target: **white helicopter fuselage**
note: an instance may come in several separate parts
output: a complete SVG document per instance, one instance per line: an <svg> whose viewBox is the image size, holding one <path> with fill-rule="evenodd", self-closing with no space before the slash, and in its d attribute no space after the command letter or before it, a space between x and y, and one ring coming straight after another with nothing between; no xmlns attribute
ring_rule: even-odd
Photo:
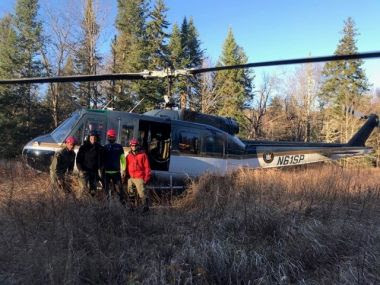
<svg viewBox="0 0 380 285"><path fill-rule="evenodd" d="M117 142L123 145L125 153L129 152L128 142L132 137L138 139L142 147L148 155L152 170L154 184L161 185L180 186L189 178L197 177L208 172L222 175L240 168L254 169L292 166L340 159L346 157L366 155L372 151L370 147L365 147L364 143L372 131L378 124L378 117L373 114L348 144L322 143L306 143L262 141L242 141L233 134L236 130L229 126L227 130L234 130L229 133L213 126L202 123L191 122L163 116L142 115L116 111L82 110L76 113L50 134L36 138L30 142L24 147L23 154L28 164L39 170L48 170L53 154L63 147L63 141L69 136L75 136L79 142L83 142L90 131L97 130L102 144L106 144L105 137L106 130L113 128L118 132ZM74 150L78 152L78 145Z"/></svg>

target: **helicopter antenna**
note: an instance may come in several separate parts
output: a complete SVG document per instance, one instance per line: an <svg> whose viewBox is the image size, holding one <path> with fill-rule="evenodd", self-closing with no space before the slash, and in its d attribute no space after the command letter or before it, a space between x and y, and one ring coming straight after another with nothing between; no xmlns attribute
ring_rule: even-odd
<svg viewBox="0 0 380 285"><path fill-rule="evenodd" d="M106 109L109 104L114 101L113 97L112 99L110 99L102 109L102 110Z"/></svg>
<svg viewBox="0 0 380 285"><path fill-rule="evenodd" d="M144 99L143 97L138 103L137 101L137 104L128 112L131 113L135 110L135 108L139 106Z"/></svg>

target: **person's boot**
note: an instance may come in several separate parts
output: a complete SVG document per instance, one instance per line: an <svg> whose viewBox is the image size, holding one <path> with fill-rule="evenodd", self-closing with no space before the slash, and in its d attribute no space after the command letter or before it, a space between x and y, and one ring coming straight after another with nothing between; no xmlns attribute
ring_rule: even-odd
<svg viewBox="0 0 380 285"><path fill-rule="evenodd" d="M133 192L127 191L126 195L127 199L128 208L130 211L134 211L136 207L136 198Z"/></svg>
<svg viewBox="0 0 380 285"><path fill-rule="evenodd" d="M150 208L149 207L149 200L147 197L145 200L145 204L143 208L143 211L141 212L145 213L148 212Z"/></svg>

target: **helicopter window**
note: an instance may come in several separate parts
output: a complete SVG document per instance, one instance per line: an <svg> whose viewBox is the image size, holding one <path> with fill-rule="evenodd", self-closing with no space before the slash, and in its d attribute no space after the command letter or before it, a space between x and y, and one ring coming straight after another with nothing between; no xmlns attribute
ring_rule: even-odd
<svg viewBox="0 0 380 285"><path fill-rule="evenodd" d="M227 145L227 153L230 155L240 155L244 154L245 150L245 145L238 139L232 136L228 136Z"/></svg>
<svg viewBox="0 0 380 285"><path fill-rule="evenodd" d="M124 125L122 126L121 135L121 142L122 146L128 146L129 141L133 138L133 131L134 127L132 126Z"/></svg>
<svg viewBox="0 0 380 285"><path fill-rule="evenodd" d="M87 139L90 132L92 131L96 131L100 140L100 141L103 145L104 141L105 133L104 121L100 119L90 118L88 119L87 120L85 126L85 139Z"/></svg>
<svg viewBox="0 0 380 285"><path fill-rule="evenodd" d="M81 122L79 127L77 127L77 129L73 135L77 141L78 142L82 143L83 126L83 122Z"/></svg>
<svg viewBox="0 0 380 285"><path fill-rule="evenodd" d="M185 132L183 131L179 133L179 135L178 148L181 153L196 154L200 153L199 152L199 146L200 138L199 134L190 132Z"/></svg>
<svg viewBox="0 0 380 285"><path fill-rule="evenodd" d="M214 156L223 156L224 150L224 142L223 135L216 133L211 133L209 131L205 137L204 135L202 152L205 153L210 154Z"/></svg>
<svg viewBox="0 0 380 285"><path fill-rule="evenodd" d="M77 112L67 119L57 128L51 133L52 138L58 143L63 142L78 120L80 116L78 112Z"/></svg>
<svg viewBox="0 0 380 285"><path fill-rule="evenodd" d="M146 146L147 142L146 144L147 137L146 136L146 131L141 129L139 129L139 133L138 138L139 143L144 149L148 148Z"/></svg>

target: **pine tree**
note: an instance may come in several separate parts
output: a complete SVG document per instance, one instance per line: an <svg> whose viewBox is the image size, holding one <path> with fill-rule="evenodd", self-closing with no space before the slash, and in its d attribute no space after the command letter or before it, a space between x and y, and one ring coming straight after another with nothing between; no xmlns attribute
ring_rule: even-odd
<svg viewBox="0 0 380 285"><path fill-rule="evenodd" d="M170 64L172 68L176 69L180 69L184 66L182 65L183 53L183 49L181 36L181 32L177 23L174 23L172 28L172 32L170 38L169 44L168 46L169 50ZM179 95L181 91L180 84L177 79L175 82L170 82L168 93L171 93L172 98L171 99L178 104L179 100Z"/></svg>
<svg viewBox="0 0 380 285"><path fill-rule="evenodd" d="M118 11L116 21L116 26L118 33L114 47L116 60L115 69L116 72L140 72L147 68L149 59L147 49L146 21L148 16L148 7L147 0L118 0ZM148 82L138 81L129 82L127 81L120 81L115 87L117 94L118 101L114 104L119 108L127 110L142 98L146 99L149 95L147 89Z"/></svg>
<svg viewBox="0 0 380 285"><path fill-rule="evenodd" d="M169 67L169 54L167 42L169 36L166 31L169 27L169 23L166 19L167 8L163 0L157 0L152 12L150 14L150 19L147 24L147 42L148 70L163 70ZM151 109L157 102L162 100L163 96L167 93L167 84L162 80L154 80L147 85L149 97L144 104L144 109Z"/></svg>
<svg viewBox="0 0 380 285"><path fill-rule="evenodd" d="M16 10L14 20L17 36L17 46L19 57L18 74L19 72L20 77L40 77L42 69L40 51L44 41L42 35L42 24L37 18L39 6L38 0L18 0L16 4ZM22 127L26 129L22 130L25 134L25 141L33 137L40 132L39 125L33 124L34 116L38 113L32 108L37 107L37 86L33 85L22 85L17 87L19 93L22 97L22 102L24 106L24 111L22 115Z"/></svg>
<svg viewBox="0 0 380 285"><path fill-rule="evenodd" d="M204 56L203 51L201 48L201 43L199 39L199 35L197 31L192 18L190 18L188 25L187 31L186 46L185 52L188 52L185 56L188 60L186 68L201 68ZM195 76L187 79L187 86L189 102L192 109L201 110L201 76Z"/></svg>
<svg viewBox="0 0 380 285"><path fill-rule="evenodd" d="M169 46L170 55L170 59L172 64L175 69L178 69L182 67L183 49L181 41L182 41L181 36L181 32L177 23L174 23L172 28L172 32L170 38Z"/></svg>
<svg viewBox="0 0 380 285"><path fill-rule="evenodd" d="M327 116L327 123L324 130L326 140L331 141L347 142L355 130L355 123L353 118L349 115L348 110L353 108L357 108L361 103L364 94L368 91L369 85L362 67L363 61L359 59L358 60L342 61L338 61L326 63L322 72L323 80L320 97L325 107L325 111ZM343 36L340 41L335 52L336 55L349 54L353 54L357 53L356 40L358 33L352 18L348 18L343 29Z"/></svg>
<svg viewBox="0 0 380 285"><path fill-rule="evenodd" d="M201 67L203 59L203 51L201 50L199 36L193 21L191 18L188 23L186 16L183 21L180 30L177 24L174 24L169 45L170 57L172 61L173 67L177 69ZM193 77L191 78L179 78L173 86L173 92L176 99L178 100L180 96L185 96L191 108L199 110L201 109L201 86L201 77ZM181 107L187 107L186 105Z"/></svg>
<svg viewBox="0 0 380 285"><path fill-rule="evenodd" d="M185 67L190 68L196 68L201 66L203 59L203 51L201 48L201 43L199 39L199 35L197 30L194 24L193 18L190 18L188 26L187 36L186 43L188 55L187 57L189 60L189 64Z"/></svg>
<svg viewBox="0 0 380 285"><path fill-rule="evenodd" d="M242 69L235 69L231 70L221 71L216 74L214 85L215 83L215 91L219 96L218 114L224 116L233 117L238 121L244 134L244 128L246 124L246 118L243 113L243 110L246 105L252 98L252 76L248 70ZM237 45L233 35L232 29L230 29L223 46L223 50L218 65L230 65L243 64L247 63L247 58L242 48Z"/></svg>
<svg viewBox="0 0 380 285"><path fill-rule="evenodd" d="M147 24L147 50L149 58L149 67L158 70L167 67L168 53L167 40L169 36L166 31L169 27L169 23L166 18L166 13L168 10L163 0L157 0L152 12L150 14L150 19Z"/></svg>
<svg viewBox="0 0 380 285"><path fill-rule="evenodd" d="M0 88L0 128L2 131L0 138L0 157L11 157L17 155L20 151L19 147L23 140L23 133L19 133L19 127L22 123L20 115L23 111L22 98L15 87L16 86L2 85ZM12 17L8 15L1 19L0 20L0 78L11 78L16 77L18 61L17 35L13 26Z"/></svg>

